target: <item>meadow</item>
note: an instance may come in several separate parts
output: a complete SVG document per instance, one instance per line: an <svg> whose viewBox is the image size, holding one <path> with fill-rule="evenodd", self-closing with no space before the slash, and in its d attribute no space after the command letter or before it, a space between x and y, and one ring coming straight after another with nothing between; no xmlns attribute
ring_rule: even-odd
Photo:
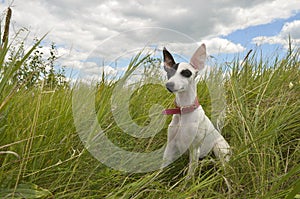
<svg viewBox="0 0 300 199"><path fill-rule="evenodd" d="M211 118L212 102L207 83L210 79L221 78L226 100L226 114L222 127L222 133L232 147L232 158L224 167L211 155L201 160L194 179L186 179L188 156L184 155L162 171L155 171L143 173L128 173L115 170L103 164L90 154L81 141L74 123L72 99L76 85L72 87L50 87L42 83L28 88L25 82L13 82L12 78L41 42L39 40L23 57L10 60L9 64L5 64L9 49L13 47L8 42L2 43L0 59L0 198L214 198L218 199L223 198L300 198L300 69L299 49L288 49L285 56L281 57L274 52L274 57L261 57L259 51L254 51L241 65L238 57L225 64L215 66L216 70L200 79L198 86L198 94L200 102ZM108 81L104 78L98 83L95 104L98 121L111 141L117 145L129 151L151 151L164 145L167 139L166 135L169 116L162 130L153 138L141 139L133 138L123 132L115 121L111 109L111 96L118 81ZM157 103L166 108L172 106L174 98L162 85L146 84L134 92L130 98L129 112L134 121L142 126L150 123L148 108ZM140 54L133 58L127 73L131 73L147 58ZM225 69L230 72L223 74Z"/></svg>

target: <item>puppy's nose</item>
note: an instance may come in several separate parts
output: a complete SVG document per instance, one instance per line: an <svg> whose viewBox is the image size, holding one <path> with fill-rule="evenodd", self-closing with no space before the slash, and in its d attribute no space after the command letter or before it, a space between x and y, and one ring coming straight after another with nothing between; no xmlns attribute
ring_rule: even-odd
<svg viewBox="0 0 300 199"><path fill-rule="evenodd" d="M172 82L167 82L166 85L167 90L172 93L173 93L174 88L175 84Z"/></svg>

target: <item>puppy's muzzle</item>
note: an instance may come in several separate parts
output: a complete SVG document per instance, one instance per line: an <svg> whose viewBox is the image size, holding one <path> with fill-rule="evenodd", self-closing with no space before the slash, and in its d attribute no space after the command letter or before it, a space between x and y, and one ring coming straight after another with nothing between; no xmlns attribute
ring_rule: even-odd
<svg viewBox="0 0 300 199"><path fill-rule="evenodd" d="M166 82L166 87L169 92L173 93L174 92L174 88L175 84L172 82L168 82L167 84Z"/></svg>

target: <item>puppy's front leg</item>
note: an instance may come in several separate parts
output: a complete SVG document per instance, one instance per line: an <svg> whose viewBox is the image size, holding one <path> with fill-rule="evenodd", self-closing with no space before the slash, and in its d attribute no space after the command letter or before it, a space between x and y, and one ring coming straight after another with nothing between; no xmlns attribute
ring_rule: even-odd
<svg viewBox="0 0 300 199"><path fill-rule="evenodd" d="M175 160L177 151L178 151L176 145L176 141L174 140L178 130L178 126L177 125L173 126L171 124L168 128L168 140L166 148L164 152L162 168L167 166L173 162Z"/></svg>
<svg viewBox="0 0 300 199"><path fill-rule="evenodd" d="M175 142L171 143L168 143L164 152L163 161L162 168L166 167L167 166L173 162L174 161L175 161L177 149L176 148Z"/></svg>

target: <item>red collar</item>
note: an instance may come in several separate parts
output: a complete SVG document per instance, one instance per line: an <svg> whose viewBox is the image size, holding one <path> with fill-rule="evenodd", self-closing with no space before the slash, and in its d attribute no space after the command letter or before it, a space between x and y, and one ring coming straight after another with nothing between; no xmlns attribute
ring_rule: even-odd
<svg viewBox="0 0 300 199"><path fill-rule="evenodd" d="M192 112L197 109L200 105L197 98L196 96L194 103L194 104L187 106L179 107L176 103L175 101L176 108L171 109L167 109L162 112L162 114L167 115L180 114L184 114Z"/></svg>

